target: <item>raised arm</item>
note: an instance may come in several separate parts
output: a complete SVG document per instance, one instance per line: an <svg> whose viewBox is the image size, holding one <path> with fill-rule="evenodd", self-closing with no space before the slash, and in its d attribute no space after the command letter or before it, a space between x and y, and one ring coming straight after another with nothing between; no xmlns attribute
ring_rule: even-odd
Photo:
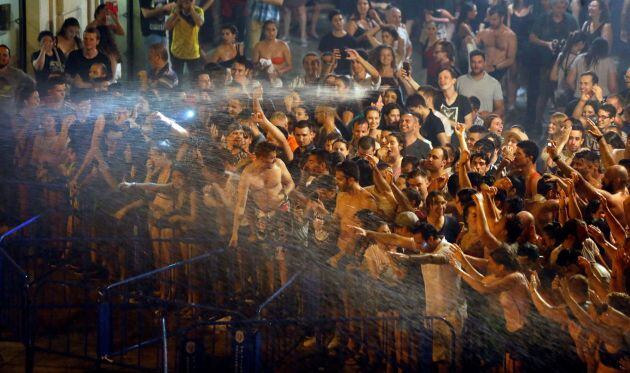
<svg viewBox="0 0 630 373"><path fill-rule="evenodd" d="M477 220L478 228L481 233L480 238L482 242L489 250L491 252L498 248L502 244L491 232L489 228L485 212L483 206L483 197L479 192L472 197L474 202L478 209Z"/></svg>
<svg viewBox="0 0 630 373"><path fill-rule="evenodd" d="M532 302L537 310L541 315L558 323L562 325L566 325L569 319L568 314L566 308L562 307L555 307L549 304L541 295L538 290L539 282L537 274L532 274L530 279L529 286L530 293Z"/></svg>
<svg viewBox="0 0 630 373"><path fill-rule="evenodd" d="M366 230L362 228L355 226L348 226L354 230L357 235L366 237L371 238L380 243L386 245L390 245L413 250L418 251L413 237L406 237L402 236L392 233L385 233Z"/></svg>

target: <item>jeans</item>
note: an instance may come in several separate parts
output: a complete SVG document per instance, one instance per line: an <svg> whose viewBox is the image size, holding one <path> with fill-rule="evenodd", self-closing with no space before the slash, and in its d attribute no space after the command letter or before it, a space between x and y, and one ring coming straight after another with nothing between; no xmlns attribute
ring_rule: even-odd
<svg viewBox="0 0 630 373"><path fill-rule="evenodd" d="M202 58L192 59L180 59L176 57L171 55L171 61L172 67L178 77L179 81L179 86L182 87L184 83L184 78L183 80L184 72L184 66L187 66L190 79L196 79L196 74L201 70L202 64Z"/></svg>

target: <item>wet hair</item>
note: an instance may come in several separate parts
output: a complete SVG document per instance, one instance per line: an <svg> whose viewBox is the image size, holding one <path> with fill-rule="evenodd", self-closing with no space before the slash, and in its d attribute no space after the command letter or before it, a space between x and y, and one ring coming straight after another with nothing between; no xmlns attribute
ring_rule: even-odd
<svg viewBox="0 0 630 373"><path fill-rule="evenodd" d="M273 152L277 152L278 150L277 146L267 141L263 141L263 142L258 143L255 148L254 153L257 157L265 156L270 154Z"/></svg>
<svg viewBox="0 0 630 373"><path fill-rule="evenodd" d="M337 152L333 152L328 155L329 169L330 173L333 175L336 169L336 166L345 160L345 158L341 153Z"/></svg>
<svg viewBox="0 0 630 373"><path fill-rule="evenodd" d="M491 258L496 264L503 265L507 270L512 271L517 271L519 268L519 264L517 259L506 246L507 245L502 244L496 249L490 253Z"/></svg>
<svg viewBox="0 0 630 373"><path fill-rule="evenodd" d="M599 164L600 160L600 156L599 156L598 152L588 149L584 149L586 150L579 151L575 154L573 159L582 159L587 161L593 163Z"/></svg>
<svg viewBox="0 0 630 373"><path fill-rule="evenodd" d="M344 161L336 165L336 171L339 171L343 173L345 177L349 178L353 178L356 182L359 182L359 174L360 176L359 168L356 162L349 160L344 160Z"/></svg>
<svg viewBox="0 0 630 373"><path fill-rule="evenodd" d="M528 260L535 262L539 257L539 250L537 246L529 242L525 242L527 243L520 244L517 251L517 256L523 256L528 258Z"/></svg>
<svg viewBox="0 0 630 373"><path fill-rule="evenodd" d="M446 201L446 197L443 192L436 190L435 190L428 193L426 199L426 203L427 209L436 203L437 203L437 199L440 197L444 198Z"/></svg>
<svg viewBox="0 0 630 373"><path fill-rule="evenodd" d="M317 177L316 177L310 185L310 188L314 190L319 189L334 190L336 189L336 185L335 180L333 175L322 175Z"/></svg>
<svg viewBox="0 0 630 373"><path fill-rule="evenodd" d="M361 226L365 229L372 231L376 230L387 223L384 220L372 211L368 209L363 209L355 212L355 217L361 222Z"/></svg>
<svg viewBox="0 0 630 373"><path fill-rule="evenodd" d="M438 230L432 225L430 223L426 222L420 222L410 230L415 234L420 233L425 241L431 238L436 238L436 239L441 237Z"/></svg>
<svg viewBox="0 0 630 373"><path fill-rule="evenodd" d="M456 193L459 201L462 204L474 203L472 196L477 193L477 190L476 190L472 188L464 188L462 189L461 189Z"/></svg>

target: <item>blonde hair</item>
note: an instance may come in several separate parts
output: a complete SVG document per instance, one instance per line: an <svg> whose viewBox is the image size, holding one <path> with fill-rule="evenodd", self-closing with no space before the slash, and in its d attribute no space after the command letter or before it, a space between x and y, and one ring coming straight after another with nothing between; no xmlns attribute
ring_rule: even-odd
<svg viewBox="0 0 630 373"><path fill-rule="evenodd" d="M552 123L559 127L563 126L565 121L569 119L569 117L565 114L560 112L556 112L551 115L550 120Z"/></svg>

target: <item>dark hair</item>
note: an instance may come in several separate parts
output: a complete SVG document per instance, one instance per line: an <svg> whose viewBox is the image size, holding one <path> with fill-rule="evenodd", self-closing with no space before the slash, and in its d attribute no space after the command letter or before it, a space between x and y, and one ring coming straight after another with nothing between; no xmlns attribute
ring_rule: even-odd
<svg viewBox="0 0 630 373"><path fill-rule="evenodd" d="M332 190L336 189L336 187L335 180L333 175L321 175L314 179L310 186L311 190L318 189L323 189Z"/></svg>
<svg viewBox="0 0 630 373"><path fill-rule="evenodd" d="M359 182L359 174L360 176L359 168L356 162L349 160L344 160L344 161L336 165L336 171L339 171L343 173L345 177L349 178L353 178L356 182Z"/></svg>
<svg viewBox="0 0 630 373"><path fill-rule="evenodd" d="M223 24L220 29L223 30L228 30L235 35L238 36L238 29L235 25L231 24Z"/></svg>
<svg viewBox="0 0 630 373"><path fill-rule="evenodd" d="M375 149L376 145L376 142L374 138L369 136L364 136L360 138L359 139L357 143L358 148L365 150L371 149L371 148Z"/></svg>
<svg viewBox="0 0 630 373"><path fill-rule="evenodd" d="M514 175L510 175L508 176L507 176L511 183L513 188L516 190L516 194L522 198L525 194L526 189L524 179L520 176Z"/></svg>
<svg viewBox="0 0 630 373"><path fill-rule="evenodd" d="M450 74L453 79L456 79L458 76L454 69L450 67L444 67L440 69L439 70L437 75L439 76L442 72L446 71Z"/></svg>
<svg viewBox="0 0 630 373"><path fill-rule="evenodd" d="M539 149L538 145L534 142L530 140L525 140L517 143L517 147L521 148L525 154L526 156L531 158L533 164L535 164L538 158L539 154Z"/></svg>
<svg viewBox="0 0 630 373"><path fill-rule="evenodd" d="M562 50L560 54L560 59L558 64L563 70L567 71L571 68L568 64L568 58L571 53L573 46L581 42L587 44L587 37L585 33L579 30L577 30L570 33Z"/></svg>
<svg viewBox="0 0 630 373"><path fill-rule="evenodd" d="M95 34L98 40L102 39L101 38L101 34L99 30L97 28L93 27L88 27L84 30L84 34L86 33L90 33Z"/></svg>
<svg viewBox="0 0 630 373"><path fill-rule="evenodd" d="M468 20L468 13L472 11L476 5L469 1L464 1L460 6L460 12L458 17L457 24L455 30L459 30L459 25L463 23L467 23L471 21Z"/></svg>
<svg viewBox="0 0 630 373"><path fill-rule="evenodd" d="M497 14L502 17L505 17L507 9L505 5L501 3L498 3L500 4L490 6L490 7L487 12L488 15L492 15Z"/></svg>
<svg viewBox="0 0 630 373"><path fill-rule="evenodd" d="M478 98L475 96L469 96L468 99L473 110L479 110L481 104L479 98Z"/></svg>
<svg viewBox="0 0 630 373"><path fill-rule="evenodd" d="M439 238L441 237L438 230L432 225L430 223L426 222L420 222L415 226L411 229L414 234L416 233L420 233L425 241L429 239L430 238Z"/></svg>
<svg viewBox="0 0 630 373"><path fill-rule="evenodd" d="M411 188L404 188L403 192L407 198L412 204L412 205L417 206L422 202L422 197L420 193L420 192L415 189Z"/></svg>
<svg viewBox="0 0 630 373"><path fill-rule="evenodd" d="M381 33L389 33L393 38L395 40L399 39L399 34L395 28L391 26L383 26L381 29Z"/></svg>
<svg viewBox="0 0 630 373"><path fill-rule="evenodd" d="M406 107L408 108L419 107L427 107L425 99L420 94L414 93L407 97L406 103Z"/></svg>
<svg viewBox="0 0 630 373"><path fill-rule="evenodd" d="M592 79L593 84L597 84L599 83L599 79L597 75L592 71L589 70L580 74L580 77L586 76L590 76Z"/></svg>
<svg viewBox="0 0 630 373"><path fill-rule="evenodd" d="M54 34L50 31L46 30L39 32L37 39L38 42L41 42L43 38L48 37L52 38L54 41Z"/></svg>
<svg viewBox="0 0 630 373"><path fill-rule="evenodd" d="M258 143L255 148L254 153L257 157L267 155L273 152L277 152L278 150L277 146L267 141L263 141L263 142Z"/></svg>
<svg viewBox="0 0 630 373"><path fill-rule="evenodd" d="M367 117L367 113L370 111L375 111L379 113L379 117L380 116L380 112L378 108L373 106L369 106L364 109L363 114L364 117Z"/></svg>
<svg viewBox="0 0 630 373"><path fill-rule="evenodd" d="M600 7L600 16L599 23L603 25L604 24L610 22L610 20L609 9L605 1L599 0L593 0L597 2L599 7Z"/></svg>
<svg viewBox="0 0 630 373"><path fill-rule="evenodd" d="M329 14L329 21L333 21L332 20L335 16L340 15L343 17L344 17L342 13L339 9L333 9Z"/></svg>
<svg viewBox="0 0 630 373"><path fill-rule="evenodd" d="M420 161L417 157L413 156L403 156L401 163L401 167L402 167L407 164L411 164L413 169L417 169L420 163Z"/></svg>
<svg viewBox="0 0 630 373"><path fill-rule="evenodd" d="M16 90L15 94L15 98L16 106L18 110L24 108L24 101L28 100L33 94L33 93L37 92L36 86L33 84L21 84Z"/></svg>
<svg viewBox="0 0 630 373"><path fill-rule="evenodd" d="M480 56L485 60L486 58L485 53L482 51L478 49L471 51L469 55L469 60L473 60L471 59L476 56Z"/></svg>
<svg viewBox="0 0 630 373"><path fill-rule="evenodd" d="M507 215L505 225L506 235L506 242L510 244L516 242L521 235L523 231L523 225L521 221L515 213L511 213Z"/></svg>
<svg viewBox="0 0 630 373"><path fill-rule="evenodd" d="M254 66L252 62L244 56L240 55L237 55L233 60L232 66L233 65L237 63L244 65L246 69L251 70Z"/></svg>
<svg viewBox="0 0 630 373"><path fill-rule="evenodd" d="M627 293L619 292L610 292L607 297L607 303L609 306L622 313L626 316L630 316L630 298Z"/></svg>
<svg viewBox="0 0 630 373"><path fill-rule="evenodd" d="M447 58L448 56L449 61L454 61L455 55L455 48L452 42L444 40L442 40L438 42L437 41L436 46L439 46L444 49L444 52L447 53ZM452 68L446 68L449 69L451 73L454 78L457 78L457 74L455 72ZM442 69L438 71L438 76L439 74L443 69Z"/></svg>
<svg viewBox="0 0 630 373"><path fill-rule="evenodd" d="M611 120L612 119L616 116L617 112L616 108L612 105L607 103L603 103L598 109L599 110L603 110L607 112L610 116Z"/></svg>
<svg viewBox="0 0 630 373"><path fill-rule="evenodd" d="M58 36L64 34L67 28L72 27L76 27L80 28L80 24L78 20L74 17L70 17L65 19L58 33L57 34Z"/></svg>
<svg viewBox="0 0 630 373"><path fill-rule="evenodd" d="M426 199L426 206L429 207L433 205L436 201L438 197L442 197L446 200L446 196L441 191L435 190L428 193Z"/></svg>
<svg viewBox="0 0 630 373"><path fill-rule="evenodd" d="M491 155L496 149L494 142L493 142L487 138L484 137L476 142L475 143L473 147L478 149L478 151Z"/></svg>
<svg viewBox="0 0 630 373"><path fill-rule="evenodd" d="M613 131L609 131L605 133L604 132L604 137L607 143L614 149L625 149L625 145L623 140L621 136L617 133Z"/></svg>
<svg viewBox="0 0 630 373"><path fill-rule="evenodd" d="M298 121L294 126L293 131L294 131L299 128L300 129L307 128L311 129L311 127L309 121L305 120L300 120L302 121Z"/></svg>
<svg viewBox="0 0 630 373"><path fill-rule="evenodd" d="M517 256L523 256L527 257L529 261L534 261L538 260L539 256L539 250L537 246L529 242L525 242L527 243L520 244L517 251Z"/></svg>
<svg viewBox="0 0 630 373"><path fill-rule="evenodd" d="M472 125L467 131L467 133L475 133L486 134L489 132L487 128L482 125Z"/></svg>
<svg viewBox="0 0 630 373"><path fill-rule="evenodd" d="M476 158L482 158L489 166L490 162L490 159L485 152L474 152L470 157L471 161Z"/></svg>
<svg viewBox="0 0 630 373"><path fill-rule="evenodd" d="M361 223L362 227L368 230L374 231L387 223L384 220L372 211L368 209L363 209L356 212L355 216Z"/></svg>
<svg viewBox="0 0 630 373"><path fill-rule="evenodd" d="M518 260L504 244L503 244L489 254L494 262L500 265L503 265L507 270L512 271L517 271L519 268Z"/></svg>

